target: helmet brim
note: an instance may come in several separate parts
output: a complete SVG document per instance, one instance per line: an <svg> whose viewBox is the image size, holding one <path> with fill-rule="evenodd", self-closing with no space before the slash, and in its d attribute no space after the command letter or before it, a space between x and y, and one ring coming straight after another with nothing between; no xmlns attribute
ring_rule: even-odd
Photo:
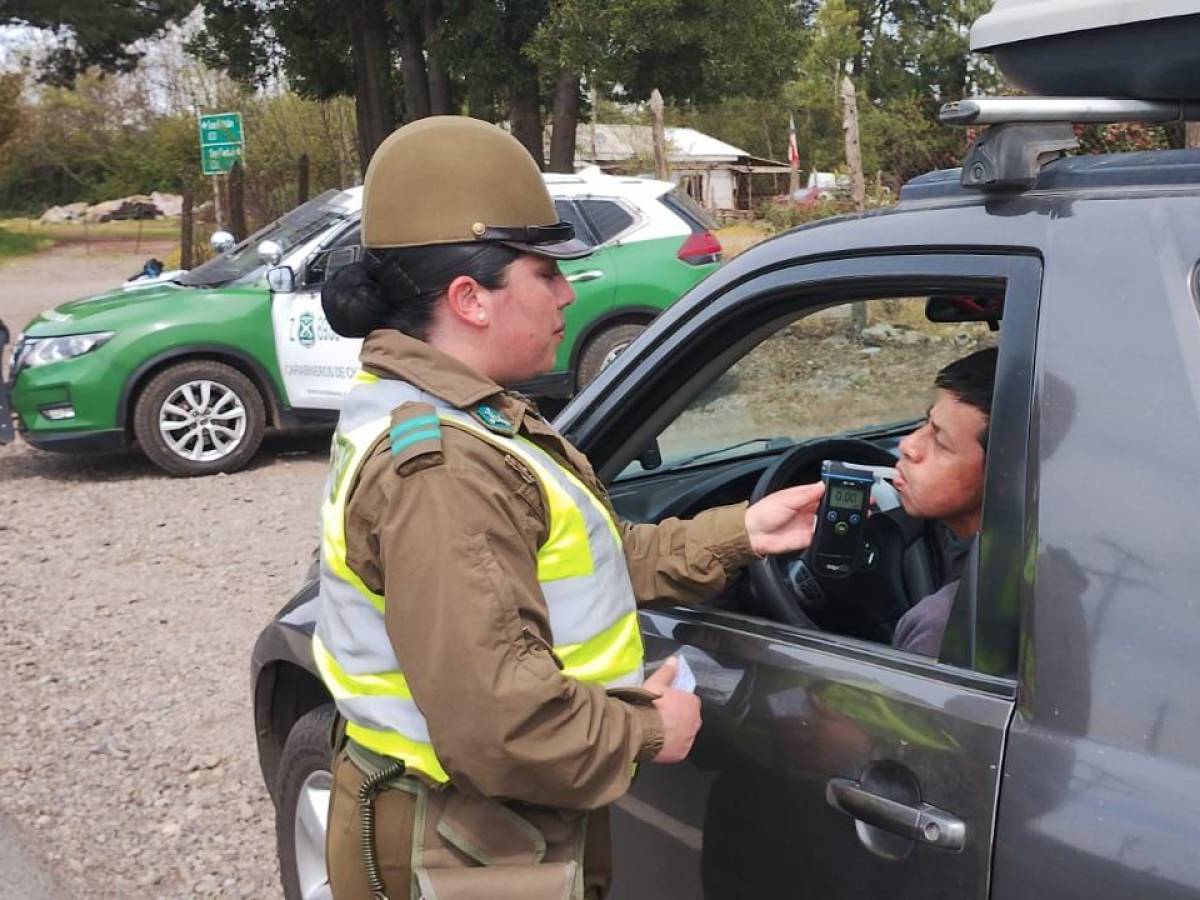
<svg viewBox="0 0 1200 900"><path fill-rule="evenodd" d="M552 259L565 260L580 259L591 255L596 248L577 238L572 238L568 240L536 244L512 241L498 241L496 242L518 251Z"/></svg>

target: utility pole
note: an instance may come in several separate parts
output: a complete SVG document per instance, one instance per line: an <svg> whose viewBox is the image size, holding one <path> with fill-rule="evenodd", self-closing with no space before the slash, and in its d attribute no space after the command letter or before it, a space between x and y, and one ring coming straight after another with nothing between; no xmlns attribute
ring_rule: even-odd
<svg viewBox="0 0 1200 900"><path fill-rule="evenodd" d="M664 104L662 95L656 87L652 92L650 98L650 107L653 118L652 128L656 178L664 181L669 179L664 120Z"/></svg>
<svg viewBox="0 0 1200 900"><path fill-rule="evenodd" d="M841 95L843 110L843 125L846 159L851 179L851 194L856 210L862 212L865 208L865 180L862 166L860 148L860 136L855 89L849 76L842 76Z"/></svg>
<svg viewBox="0 0 1200 900"><path fill-rule="evenodd" d="M862 212L865 208L865 181L862 166L860 148L860 136L855 89L851 79L843 74L841 82L841 97L843 108L843 124L846 160L850 173L852 198L857 211ZM852 317L851 326L855 337L860 337L867 326L867 310L865 301L851 304Z"/></svg>
<svg viewBox="0 0 1200 900"><path fill-rule="evenodd" d="M594 76L589 79L589 99L591 110L590 133L590 158L593 165L597 164L597 138L596 131L598 112L598 97Z"/></svg>

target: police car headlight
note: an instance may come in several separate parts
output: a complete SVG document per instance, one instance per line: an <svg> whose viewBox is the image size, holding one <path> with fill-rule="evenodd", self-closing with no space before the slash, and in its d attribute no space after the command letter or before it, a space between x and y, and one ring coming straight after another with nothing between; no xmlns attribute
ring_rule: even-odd
<svg viewBox="0 0 1200 900"><path fill-rule="evenodd" d="M78 357L97 349L114 336L114 332L109 331L47 338L26 338L22 346L19 358L14 361L18 368L33 368L64 360Z"/></svg>

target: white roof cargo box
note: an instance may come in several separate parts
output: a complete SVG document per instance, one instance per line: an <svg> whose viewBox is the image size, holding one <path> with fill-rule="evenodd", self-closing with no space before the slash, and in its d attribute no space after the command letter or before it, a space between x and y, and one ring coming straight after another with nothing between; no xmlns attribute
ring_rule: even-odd
<svg viewBox="0 0 1200 900"><path fill-rule="evenodd" d="M996 0L992 10L978 19L971 30L971 49L992 53L1000 69L1012 83L1030 93L1058 96L1101 96L1167 100L1200 99L1200 0Z"/></svg>

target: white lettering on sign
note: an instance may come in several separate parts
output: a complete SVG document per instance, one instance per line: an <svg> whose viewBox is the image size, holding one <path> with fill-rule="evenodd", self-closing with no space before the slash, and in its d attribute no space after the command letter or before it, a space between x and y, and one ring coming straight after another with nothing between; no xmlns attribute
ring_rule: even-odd
<svg viewBox="0 0 1200 900"><path fill-rule="evenodd" d="M327 377L341 379L350 379L356 374L357 368L352 366L312 365L288 364L283 367L285 375Z"/></svg>

